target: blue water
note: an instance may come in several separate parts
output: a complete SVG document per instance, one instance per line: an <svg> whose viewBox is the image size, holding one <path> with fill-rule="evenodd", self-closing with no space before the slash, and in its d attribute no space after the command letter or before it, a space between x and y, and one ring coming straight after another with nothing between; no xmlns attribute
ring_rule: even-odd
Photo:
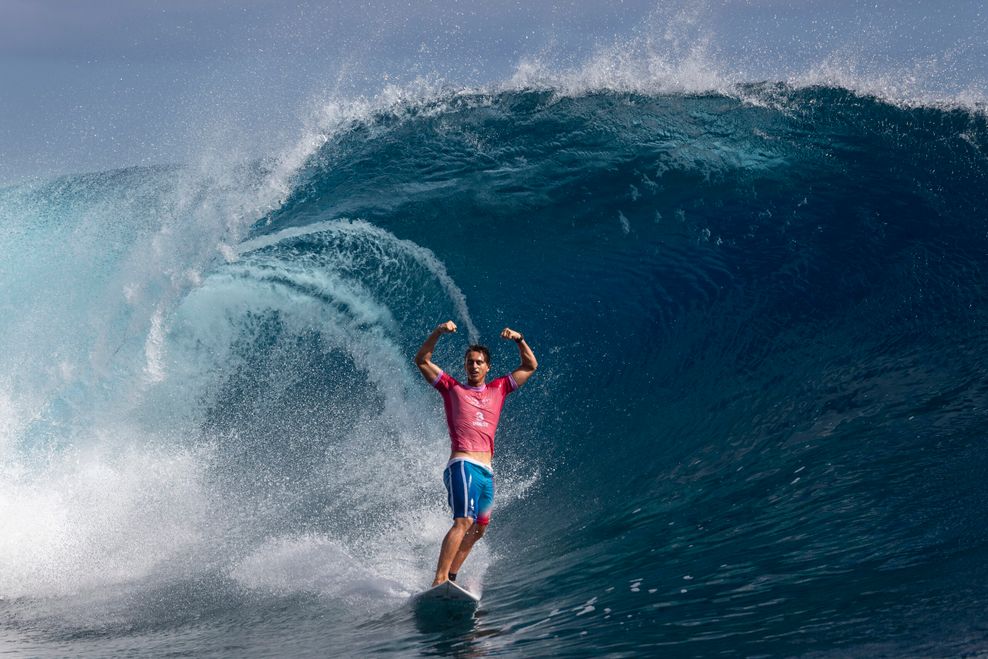
<svg viewBox="0 0 988 659"><path fill-rule="evenodd" d="M988 127L982 108L897 104L840 88L757 84L717 94L543 89L449 90L345 111L287 153L249 164L126 169L0 189L0 520L0 649L31 655L350 656L384 655L523 656L960 656L987 652L988 458L982 435L988 401ZM428 584L447 519L441 473L448 448L440 398L421 380L410 359L433 325L449 318L462 332L442 339L434 359L455 373L468 339L489 342L497 375L516 366L516 347L496 337L506 324L523 332L539 358L539 372L505 407L497 442L498 499L491 529L460 577L484 596L476 616L450 622L416 615L407 598Z"/></svg>

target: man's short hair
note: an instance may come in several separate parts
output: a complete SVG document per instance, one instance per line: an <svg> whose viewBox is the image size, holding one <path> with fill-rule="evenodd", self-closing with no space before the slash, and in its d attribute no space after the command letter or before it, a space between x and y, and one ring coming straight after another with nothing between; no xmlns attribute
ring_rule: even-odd
<svg viewBox="0 0 988 659"><path fill-rule="evenodd" d="M469 346L464 355L464 359L466 359L470 352L479 352L483 354L486 362L489 366L491 363L491 359L489 349L483 345L475 344Z"/></svg>

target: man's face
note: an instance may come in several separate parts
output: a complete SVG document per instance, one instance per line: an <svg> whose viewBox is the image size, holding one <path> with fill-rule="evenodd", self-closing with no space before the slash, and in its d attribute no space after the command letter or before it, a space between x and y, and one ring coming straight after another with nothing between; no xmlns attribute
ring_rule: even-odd
<svg viewBox="0 0 988 659"><path fill-rule="evenodd" d="M478 386L483 383L489 370L489 365L486 361L483 353L478 351L469 351L465 358L465 368L469 383L473 386Z"/></svg>

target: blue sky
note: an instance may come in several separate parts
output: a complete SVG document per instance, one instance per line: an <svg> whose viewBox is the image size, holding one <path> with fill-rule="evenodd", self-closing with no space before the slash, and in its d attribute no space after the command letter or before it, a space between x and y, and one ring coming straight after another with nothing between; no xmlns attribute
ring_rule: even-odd
<svg viewBox="0 0 988 659"><path fill-rule="evenodd" d="M857 74L894 77L918 70L947 96L965 89L983 97L988 65L988 14L980 2L949 0L786 2L775 0L643 1L436 0L295 2L283 0L0 0L0 184L36 177L165 162L187 162L201 156L205 145L253 157L291 141L315 106L325 100L375 92L384 85L426 75L455 84L481 84L508 78L523 58L537 58L559 69L575 66L597 49L642 37L666 38L669 24L686 15L688 26L677 38L706 38L717 66L753 79L786 79L835 59Z"/></svg>

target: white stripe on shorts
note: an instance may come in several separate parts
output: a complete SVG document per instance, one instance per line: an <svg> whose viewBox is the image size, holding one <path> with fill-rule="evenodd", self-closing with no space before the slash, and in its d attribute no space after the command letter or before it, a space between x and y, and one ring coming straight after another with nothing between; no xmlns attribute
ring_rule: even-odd
<svg viewBox="0 0 988 659"><path fill-rule="evenodd" d="M465 472L465 468L462 460L460 464L461 473L463 484L463 496L464 494L463 503L464 501L463 517L466 517L468 512L468 495L467 478Z"/></svg>

